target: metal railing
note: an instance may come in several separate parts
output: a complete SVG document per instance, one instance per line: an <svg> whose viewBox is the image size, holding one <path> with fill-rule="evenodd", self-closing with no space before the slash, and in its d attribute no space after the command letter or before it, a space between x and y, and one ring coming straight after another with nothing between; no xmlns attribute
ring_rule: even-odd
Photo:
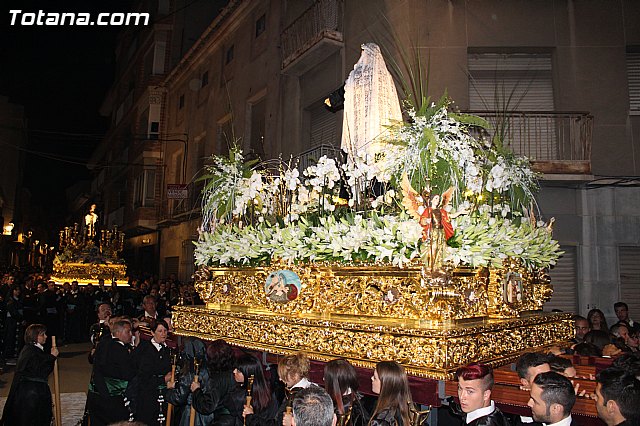
<svg viewBox="0 0 640 426"><path fill-rule="evenodd" d="M317 163L318 159L325 155L329 158L335 159L338 164L342 164L342 151L337 147L330 145L323 144L304 151L297 156L298 162L298 169L303 172L308 167Z"/></svg>
<svg viewBox="0 0 640 426"><path fill-rule="evenodd" d="M510 112L506 113L493 111L468 111L486 119L492 127L490 134L498 133L502 135L503 144L519 155L523 155L534 161L564 161L589 162L591 158L593 116L586 112L556 112L524 111Z"/></svg>
<svg viewBox="0 0 640 426"><path fill-rule="evenodd" d="M284 29L281 35L281 43L284 62L282 63L290 62L289 58L294 54L298 54L312 46L315 39L324 32L329 31L340 32L339 13L339 0L317 0L293 22L288 27Z"/></svg>
<svg viewBox="0 0 640 426"><path fill-rule="evenodd" d="M195 217L200 214L201 202L201 193L203 186L203 182L201 182L188 184L188 197L185 199L168 199L165 192L162 197L160 213L160 220L168 220L175 219L182 215ZM185 218L189 219L190 217Z"/></svg>

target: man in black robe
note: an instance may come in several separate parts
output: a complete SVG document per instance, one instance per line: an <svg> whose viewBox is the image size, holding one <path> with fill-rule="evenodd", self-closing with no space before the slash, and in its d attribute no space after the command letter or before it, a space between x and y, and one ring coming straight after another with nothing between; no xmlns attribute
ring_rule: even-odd
<svg viewBox="0 0 640 426"><path fill-rule="evenodd" d="M129 382L135 376L136 371L130 355L131 348L130 344L132 336L131 325L128 321L120 320L114 323L112 329L112 339L101 339L96 349L94 360L94 367L87 400L88 409L92 425L105 425L120 421L129 420L130 412L125 395Z"/></svg>

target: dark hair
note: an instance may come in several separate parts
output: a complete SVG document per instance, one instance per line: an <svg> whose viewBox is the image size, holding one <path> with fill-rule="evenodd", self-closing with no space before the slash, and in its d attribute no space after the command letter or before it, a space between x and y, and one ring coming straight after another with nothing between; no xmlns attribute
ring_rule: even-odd
<svg viewBox="0 0 640 426"><path fill-rule="evenodd" d="M483 390L484 391L493 389L494 379L492 368L487 365L479 363L471 363L466 366L457 369L454 375L457 381L461 378L465 380L475 380L479 379L482 380Z"/></svg>
<svg viewBox="0 0 640 426"><path fill-rule="evenodd" d="M207 363L208 369L212 372L221 372L234 370L233 369L236 363L235 355L231 346L222 339L217 339L209 344L206 348Z"/></svg>
<svg viewBox="0 0 640 426"><path fill-rule="evenodd" d="M585 334L584 338L584 342L593 344L597 346L601 351L606 345L612 343L610 338L609 333L603 330L592 330Z"/></svg>
<svg viewBox="0 0 640 426"><path fill-rule="evenodd" d="M550 372L544 372L537 375L533 383L541 388L542 388L542 398L548 409L552 403L560 404L563 408L563 414L568 415L575 404L576 398L575 391L570 380L557 372L552 371Z"/></svg>
<svg viewBox="0 0 640 426"><path fill-rule="evenodd" d="M608 327L604 313L599 309L593 309L588 312L587 318L589 322L589 326L593 329L592 319L595 314L599 314L602 318L602 330L604 330L608 329Z"/></svg>
<svg viewBox="0 0 640 426"><path fill-rule="evenodd" d="M37 342L38 335L47 331L47 327L42 324L30 324L25 331L24 340L26 344L33 344Z"/></svg>
<svg viewBox="0 0 640 426"><path fill-rule="evenodd" d="M611 367L599 372L595 380L602 385L600 392L604 398L603 405L612 400L616 402L622 415L626 420L628 424L637 424L640 419L640 414L637 409L640 405L640 381L631 373L619 368Z"/></svg>
<svg viewBox="0 0 640 426"><path fill-rule="evenodd" d="M96 306L96 312L100 311L99 310L100 306L105 305L109 306L110 310L112 308L111 304L108 302L101 302L97 305Z"/></svg>
<svg viewBox="0 0 640 426"><path fill-rule="evenodd" d="M331 426L334 418L333 404L331 398L325 390L316 386L311 386L297 392L293 400L293 417L297 425L312 426Z"/></svg>
<svg viewBox="0 0 640 426"><path fill-rule="evenodd" d="M359 383L357 373L354 367L347 361L343 359L336 359L327 363L324 370L324 379L325 389L333 401L336 409L339 414L344 414L344 408L343 397L347 391L351 391L348 397L353 401L356 397L356 393L359 387Z"/></svg>
<svg viewBox="0 0 640 426"><path fill-rule="evenodd" d="M152 322L149 328L150 328L151 331L154 332L157 330L158 326L162 326L168 331L169 329L168 324L163 320L159 320L155 321L152 321Z"/></svg>
<svg viewBox="0 0 640 426"><path fill-rule="evenodd" d="M268 407L271 402L271 391L269 385L265 379L261 362L254 356L245 354L238 359L236 368L244 375L244 387L247 388L250 376L254 377L251 394L253 398L252 403L255 413L260 412Z"/></svg>
<svg viewBox="0 0 640 426"><path fill-rule="evenodd" d="M576 314L577 315L573 315L572 318L573 321L586 320L588 319L583 316Z"/></svg>
<svg viewBox="0 0 640 426"><path fill-rule="evenodd" d="M561 374L567 369L572 367L573 365L569 359L558 356L549 356L549 363L551 371L556 372Z"/></svg>
<svg viewBox="0 0 640 426"><path fill-rule="evenodd" d="M528 373L529 368L536 367L544 364L549 362L549 357L545 354L534 352L527 352L518 358L516 362L516 369L518 376L522 379L527 379Z"/></svg>
<svg viewBox="0 0 640 426"><path fill-rule="evenodd" d="M618 302L614 303L614 310L618 308L625 308L628 312L628 305L624 302Z"/></svg>
<svg viewBox="0 0 640 426"><path fill-rule="evenodd" d="M412 398L408 383L407 375L403 367L395 361L382 361L375 366L380 382L380 392L377 403L371 418L374 419L376 415L385 410L394 410L399 414L406 425L410 424L409 406L412 402Z"/></svg>
<svg viewBox="0 0 640 426"><path fill-rule="evenodd" d="M594 344L586 342L578 343L574 348L574 353L578 355L585 356L593 356L598 357L602 356L602 350Z"/></svg>
<svg viewBox="0 0 640 426"><path fill-rule="evenodd" d="M119 319L113 323L111 327L111 332L112 334L119 333L124 327L128 326L132 329L133 327L131 321L130 321L126 319Z"/></svg>

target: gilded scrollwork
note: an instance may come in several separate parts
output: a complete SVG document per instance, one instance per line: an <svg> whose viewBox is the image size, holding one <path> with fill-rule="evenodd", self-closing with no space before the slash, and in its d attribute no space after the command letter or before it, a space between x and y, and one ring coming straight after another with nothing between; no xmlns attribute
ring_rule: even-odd
<svg viewBox="0 0 640 426"><path fill-rule="evenodd" d="M251 313L237 309L207 309L181 306L176 308L174 322L178 334L195 336L205 339L223 338L231 343L244 347L279 354L289 354L301 350L308 352L311 358L324 361L338 357L344 357L361 366L371 367L381 360L393 359L403 363L412 374L436 378L450 378L452 370L471 361L482 361L497 365L510 361L523 351L558 343L569 339L573 332L569 314L553 314L532 316L527 318L478 321L471 324L437 324L421 325L419 321L400 322L389 319L376 322L361 318L325 318L315 315L300 315Z"/></svg>

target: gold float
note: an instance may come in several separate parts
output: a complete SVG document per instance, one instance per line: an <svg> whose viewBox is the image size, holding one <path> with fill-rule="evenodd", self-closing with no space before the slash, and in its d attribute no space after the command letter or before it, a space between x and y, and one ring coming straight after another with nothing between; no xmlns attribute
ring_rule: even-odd
<svg viewBox="0 0 640 426"><path fill-rule="evenodd" d="M455 369L472 361L481 361L497 366L511 361L522 352L561 343L572 337L573 327L569 314L543 314L539 312L552 291L547 275L541 271L530 271L517 261L507 260L502 268L452 268L432 273L419 265L402 269L380 265L340 266L327 264L309 265L274 264L269 267L247 268L225 268L201 267L196 275L196 287L207 308L177 307L173 319L178 334L210 339L222 338L239 346L281 354L289 354L301 350L307 351L311 358L324 361L343 356L359 366L372 367L377 361L393 359L405 365L411 374L439 379L449 379ZM282 272L288 279L299 277L293 298L268 296L275 273ZM285 287L294 284L285 280Z"/></svg>

